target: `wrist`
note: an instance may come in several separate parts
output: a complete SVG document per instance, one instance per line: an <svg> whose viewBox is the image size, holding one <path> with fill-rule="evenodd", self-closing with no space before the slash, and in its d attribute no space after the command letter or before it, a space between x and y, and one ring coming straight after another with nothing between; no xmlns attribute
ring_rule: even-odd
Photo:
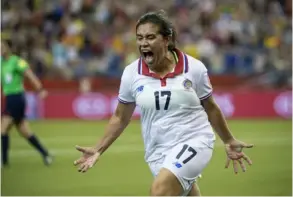
<svg viewBox="0 0 293 197"><path fill-rule="evenodd" d="M100 155L98 156L102 155L103 151L101 148L102 147L96 147L94 148L96 153L96 154Z"/></svg>
<svg viewBox="0 0 293 197"><path fill-rule="evenodd" d="M224 145L225 144L229 144L236 139L232 136L227 139L223 140Z"/></svg>
<svg viewBox="0 0 293 197"><path fill-rule="evenodd" d="M96 154L99 158L101 155L101 153L100 152L96 152Z"/></svg>

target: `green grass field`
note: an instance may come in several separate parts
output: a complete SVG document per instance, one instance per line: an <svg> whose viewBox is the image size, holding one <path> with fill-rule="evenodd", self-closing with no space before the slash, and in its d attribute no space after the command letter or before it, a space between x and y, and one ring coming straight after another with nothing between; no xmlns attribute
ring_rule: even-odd
<svg viewBox="0 0 293 197"><path fill-rule="evenodd" d="M55 156L55 163L49 167L44 166L37 152L13 130L11 142L10 167L2 170L2 195L25 196L57 196L77 196L122 195L126 196L133 195L148 195L149 188L152 180L152 176L144 159L143 147L140 130L140 123L136 121L132 122L124 133L103 156L93 169L84 174L78 173L72 162L81 155L75 150L74 145L93 145L102 134L106 122L82 121L74 121L43 121L33 122L32 126L34 131ZM230 120L229 124L236 137L246 142L255 144L254 148L246 151L253 161L253 166L249 167L246 173L241 173L234 175L232 169L224 169L225 157L223 146L218 138L212 161L204 171L203 176L199 183L203 195L210 196L261 196L292 196L292 134L291 121L279 120Z"/></svg>

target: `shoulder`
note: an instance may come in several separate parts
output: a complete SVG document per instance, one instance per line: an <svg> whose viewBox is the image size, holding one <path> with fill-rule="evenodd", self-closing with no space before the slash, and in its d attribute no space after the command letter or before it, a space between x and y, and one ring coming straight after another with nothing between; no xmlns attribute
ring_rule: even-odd
<svg viewBox="0 0 293 197"><path fill-rule="evenodd" d="M8 58L14 62L12 63L18 63L18 62L21 58L19 56L15 55L12 55Z"/></svg>
<svg viewBox="0 0 293 197"><path fill-rule="evenodd" d="M9 63L10 66L14 68L17 68L19 64L20 57L16 55L10 55L10 56L6 62Z"/></svg>
<svg viewBox="0 0 293 197"><path fill-rule="evenodd" d="M19 59L21 58L17 55L13 54L12 53L10 57L14 59Z"/></svg>
<svg viewBox="0 0 293 197"><path fill-rule="evenodd" d="M27 64L27 61L21 57L16 55L12 55L11 58L12 60L19 64Z"/></svg>
<svg viewBox="0 0 293 197"><path fill-rule="evenodd" d="M23 58L19 57L21 56L15 55L14 54L10 56L10 58L16 61L20 60L21 59Z"/></svg>
<svg viewBox="0 0 293 197"><path fill-rule="evenodd" d="M17 64L19 68L24 69L28 68L29 66L28 62L24 59L20 57L18 57Z"/></svg>
<svg viewBox="0 0 293 197"><path fill-rule="evenodd" d="M124 68L123 75L132 76L136 76L134 75L138 73L138 71L139 63L140 59L138 59L134 61L128 65Z"/></svg>
<svg viewBox="0 0 293 197"><path fill-rule="evenodd" d="M188 62L189 72L191 72L193 74L200 74L207 71L207 69L205 65L199 60L186 54L185 54L187 58Z"/></svg>

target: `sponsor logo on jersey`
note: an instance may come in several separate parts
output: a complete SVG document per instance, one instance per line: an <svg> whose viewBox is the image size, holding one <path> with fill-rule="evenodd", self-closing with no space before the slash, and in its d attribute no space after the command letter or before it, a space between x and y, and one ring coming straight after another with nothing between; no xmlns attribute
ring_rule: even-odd
<svg viewBox="0 0 293 197"><path fill-rule="evenodd" d="M144 86L139 86L136 91L138 92L142 92L144 88Z"/></svg>
<svg viewBox="0 0 293 197"><path fill-rule="evenodd" d="M190 89L192 87L192 83L189 79L185 79L183 82L183 85L185 89Z"/></svg>
<svg viewBox="0 0 293 197"><path fill-rule="evenodd" d="M179 162L175 162L173 163L177 168L181 168L182 166Z"/></svg>

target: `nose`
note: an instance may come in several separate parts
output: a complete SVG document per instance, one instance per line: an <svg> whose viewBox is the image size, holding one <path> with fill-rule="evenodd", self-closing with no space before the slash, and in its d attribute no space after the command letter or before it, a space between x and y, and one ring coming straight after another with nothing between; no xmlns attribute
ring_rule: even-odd
<svg viewBox="0 0 293 197"><path fill-rule="evenodd" d="M148 39L143 38L145 39L142 39L140 45L143 47L149 46L149 44L147 40Z"/></svg>

